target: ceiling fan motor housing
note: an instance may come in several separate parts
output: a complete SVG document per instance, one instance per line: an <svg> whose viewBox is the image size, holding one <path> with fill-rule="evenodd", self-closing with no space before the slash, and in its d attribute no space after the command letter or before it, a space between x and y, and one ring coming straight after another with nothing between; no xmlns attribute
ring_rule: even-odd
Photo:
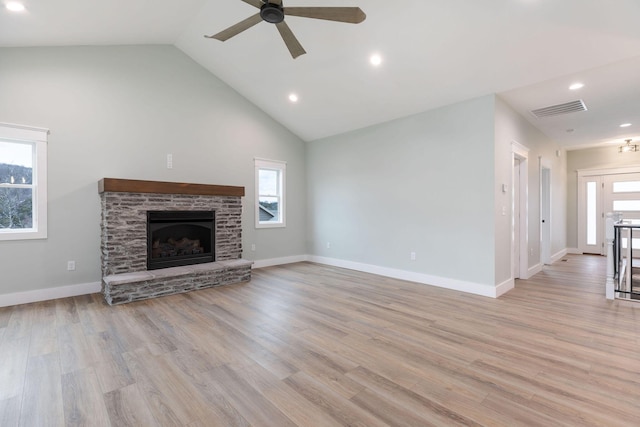
<svg viewBox="0 0 640 427"><path fill-rule="evenodd" d="M263 20L270 23L276 24L282 22L284 19L284 9L281 4L276 4L267 2L261 6L260 15Z"/></svg>

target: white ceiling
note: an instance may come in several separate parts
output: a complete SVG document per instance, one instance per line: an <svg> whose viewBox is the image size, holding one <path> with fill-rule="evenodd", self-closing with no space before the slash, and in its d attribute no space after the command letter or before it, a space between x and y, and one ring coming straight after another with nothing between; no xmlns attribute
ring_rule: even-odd
<svg viewBox="0 0 640 427"><path fill-rule="evenodd" d="M258 11L241 0L113 0L100 2L23 0L28 10L20 15L0 10L0 46L116 45L121 44L173 44L307 142L491 93L497 93L541 130L567 149L631 137L640 139L640 0L398 0L286 0L284 6L359 6L367 15L365 22L355 25L288 16L286 21L308 53L293 60L273 25L263 22L225 42L203 38L220 31ZM545 119L534 119L529 110L583 98L589 111ZM382 66L374 69L367 60L376 51L384 57ZM568 91L568 85L579 80L586 86L578 92ZM290 92L296 92L301 100L294 106L287 98ZM618 128L624 122L634 123L627 129Z"/></svg>

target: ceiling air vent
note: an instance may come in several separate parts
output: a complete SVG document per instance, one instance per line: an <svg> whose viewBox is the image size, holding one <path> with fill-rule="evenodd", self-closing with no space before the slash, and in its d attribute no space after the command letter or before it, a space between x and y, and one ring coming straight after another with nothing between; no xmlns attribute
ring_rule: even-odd
<svg viewBox="0 0 640 427"><path fill-rule="evenodd" d="M577 100L561 104L537 109L530 112L537 118L542 118L551 117L564 114L584 111L588 111L583 100Z"/></svg>

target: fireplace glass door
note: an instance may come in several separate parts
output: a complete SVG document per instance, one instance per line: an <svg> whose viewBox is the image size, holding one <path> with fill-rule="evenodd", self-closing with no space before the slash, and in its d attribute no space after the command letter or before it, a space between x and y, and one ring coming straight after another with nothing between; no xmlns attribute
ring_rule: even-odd
<svg viewBox="0 0 640 427"><path fill-rule="evenodd" d="M214 250L215 246L215 211L148 211L147 216L147 228L148 232L147 245L147 270L164 268L211 262L215 260Z"/></svg>

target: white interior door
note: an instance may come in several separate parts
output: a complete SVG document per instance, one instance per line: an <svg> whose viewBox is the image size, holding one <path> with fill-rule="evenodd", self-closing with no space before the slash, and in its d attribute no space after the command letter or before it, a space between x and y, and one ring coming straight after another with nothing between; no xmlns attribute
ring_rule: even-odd
<svg viewBox="0 0 640 427"><path fill-rule="evenodd" d="M512 223L514 256L512 262L513 275L514 279L521 277L520 272L520 255L521 257L520 244L520 178L521 162L518 158L514 158L513 173L513 203L512 210L513 214Z"/></svg>
<svg viewBox="0 0 640 427"><path fill-rule="evenodd" d="M512 141L513 168L512 173L512 247L513 258L512 259L512 270L514 279L527 279L529 276L529 251L528 244L529 240L528 233L528 173L529 169L528 148L515 141Z"/></svg>
<svg viewBox="0 0 640 427"><path fill-rule="evenodd" d="M541 170L541 221L541 261L545 264L551 264L551 178L551 169L542 167Z"/></svg>

